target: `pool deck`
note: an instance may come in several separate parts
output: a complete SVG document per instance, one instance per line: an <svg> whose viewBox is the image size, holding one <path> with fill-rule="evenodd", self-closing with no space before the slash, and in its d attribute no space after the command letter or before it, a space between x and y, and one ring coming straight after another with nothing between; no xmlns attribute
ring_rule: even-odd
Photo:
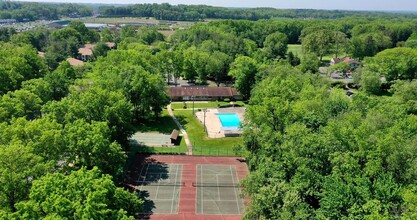
<svg viewBox="0 0 417 220"><path fill-rule="evenodd" d="M205 121L207 132L209 138L222 138L226 136L224 132L235 134L240 134L243 132L241 131L225 131L222 129L222 125L216 113L236 113L240 120L243 121L244 118L245 108L240 107L232 108L225 108L207 109ZM203 111L199 111L195 114L197 118L203 125L204 121L204 113Z"/></svg>

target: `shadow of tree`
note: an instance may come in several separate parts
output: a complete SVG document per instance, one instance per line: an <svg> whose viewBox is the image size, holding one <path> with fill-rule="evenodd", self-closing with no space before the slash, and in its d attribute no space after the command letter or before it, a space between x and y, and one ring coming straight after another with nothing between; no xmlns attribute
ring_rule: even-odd
<svg viewBox="0 0 417 220"><path fill-rule="evenodd" d="M177 127L175 123L171 117L169 116L160 116L162 117L152 118L145 121L139 122L135 124L135 129L136 131L145 132L157 132L166 134L170 134L171 133L173 129L177 129Z"/></svg>
<svg viewBox="0 0 417 220"><path fill-rule="evenodd" d="M149 197L149 192L145 190L140 190L141 186L148 185L169 178L169 168L168 164L157 161L151 157L150 159L150 154L139 154L137 153L134 158L129 168L126 173L126 176L124 180L124 186L131 191L138 193L138 197L144 201L142 212L146 214L144 216L153 213L153 209L155 209L155 203ZM142 219L143 215L140 219Z"/></svg>
<svg viewBox="0 0 417 220"><path fill-rule="evenodd" d="M176 114L176 117L178 121L183 127L186 131L187 128L188 121L187 118L185 116L179 115L177 116Z"/></svg>

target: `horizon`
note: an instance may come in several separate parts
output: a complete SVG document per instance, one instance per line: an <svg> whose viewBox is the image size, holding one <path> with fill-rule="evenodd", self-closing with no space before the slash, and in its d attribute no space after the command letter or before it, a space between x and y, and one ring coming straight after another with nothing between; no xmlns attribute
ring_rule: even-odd
<svg viewBox="0 0 417 220"><path fill-rule="evenodd" d="M384 0L379 1L377 5L371 2L364 2L360 0L352 0L349 2L332 2L332 4L324 2L320 2L309 0L300 0L290 1L280 0L276 1L270 0L255 2L245 0L241 1L235 0L225 2L220 0L200 0L196 1L178 0L152 0L154 1L121 0L116 3L111 0L70 0L66 1L62 0L17 0L15 1L28 2L51 3L67 3L90 4L122 5L131 5L136 4L155 3L159 4L164 3L168 3L172 5L177 5L181 4L188 5L203 5L219 7L234 8L253 8L266 7L278 9L304 9L327 10L336 10L359 11L378 11L401 12L417 12L417 3L410 2L406 0L400 0L396 1Z"/></svg>

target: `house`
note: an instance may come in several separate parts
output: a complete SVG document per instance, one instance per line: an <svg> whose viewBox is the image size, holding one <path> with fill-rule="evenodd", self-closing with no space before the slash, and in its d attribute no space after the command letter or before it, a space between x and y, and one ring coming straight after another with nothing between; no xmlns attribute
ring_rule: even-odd
<svg viewBox="0 0 417 220"><path fill-rule="evenodd" d="M92 59L93 53L93 47L90 47L85 45L84 47L78 49L78 58L83 61L90 61Z"/></svg>
<svg viewBox="0 0 417 220"><path fill-rule="evenodd" d="M78 51L78 59L82 60L83 61L91 61L93 56L93 52L96 45L94 44L86 44L82 46L84 47L79 48ZM109 47L109 49L115 49L116 45L114 42L106 42L107 47Z"/></svg>
<svg viewBox="0 0 417 220"><path fill-rule="evenodd" d="M351 57L344 57L342 58L332 58L330 61L330 65L334 65L342 62L348 63L350 65L351 69L355 69L359 67L361 64L361 63L355 60Z"/></svg>
<svg viewBox="0 0 417 220"><path fill-rule="evenodd" d="M84 64L85 63L81 60L80 60L73 58L68 58L67 60L71 66L83 66Z"/></svg>
<svg viewBox="0 0 417 220"><path fill-rule="evenodd" d="M223 100L226 98L233 100L241 100L242 96L238 94L237 90L235 88L227 87L219 87L197 86L181 86L177 87L169 87L169 94L171 97L172 101L208 101Z"/></svg>

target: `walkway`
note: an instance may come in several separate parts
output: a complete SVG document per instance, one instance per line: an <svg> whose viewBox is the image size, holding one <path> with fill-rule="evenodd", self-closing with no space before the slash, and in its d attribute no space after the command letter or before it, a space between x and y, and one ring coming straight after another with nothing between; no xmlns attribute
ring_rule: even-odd
<svg viewBox="0 0 417 220"><path fill-rule="evenodd" d="M192 150L193 152L193 149L187 133L185 130L174 115L171 106L171 104L170 103L167 107L168 112L169 114L173 119L177 126L180 130L182 133L185 140L186 144L188 148L188 155L193 155Z"/></svg>

